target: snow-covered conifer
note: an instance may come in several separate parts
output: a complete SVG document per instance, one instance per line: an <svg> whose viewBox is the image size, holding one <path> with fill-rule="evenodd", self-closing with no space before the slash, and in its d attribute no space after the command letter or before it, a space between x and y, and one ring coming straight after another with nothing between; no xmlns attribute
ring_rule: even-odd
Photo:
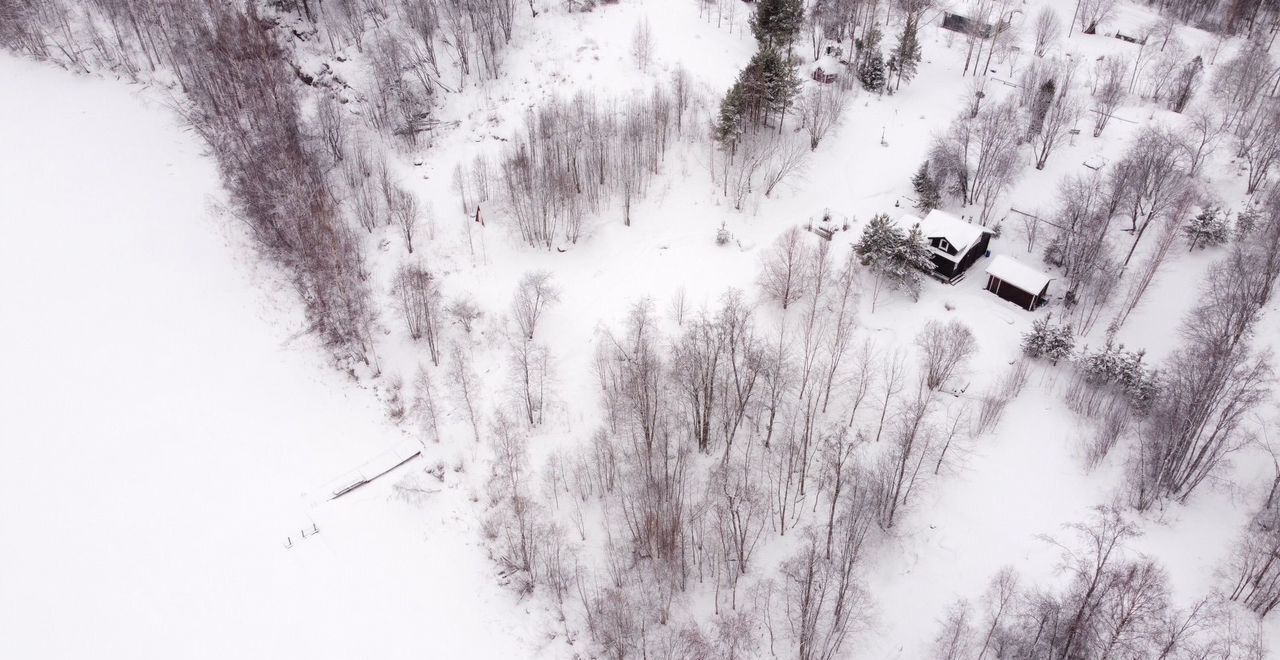
<svg viewBox="0 0 1280 660"><path fill-rule="evenodd" d="M1213 247L1226 243L1229 238L1229 228L1218 207L1210 206L1194 217L1182 228L1189 242L1189 251L1199 248Z"/></svg>

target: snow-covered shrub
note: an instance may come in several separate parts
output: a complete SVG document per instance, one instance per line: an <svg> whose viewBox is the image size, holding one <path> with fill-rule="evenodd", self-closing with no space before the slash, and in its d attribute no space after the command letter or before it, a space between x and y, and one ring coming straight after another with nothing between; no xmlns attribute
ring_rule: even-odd
<svg viewBox="0 0 1280 660"><path fill-rule="evenodd" d="M1085 351L1078 356L1078 363L1088 383L1095 386L1115 385L1122 390L1135 410L1144 411L1149 407L1159 390L1159 371L1147 367L1143 362L1145 351L1126 351L1123 345L1114 345L1109 341L1102 349L1093 352Z"/></svg>
<svg viewBox="0 0 1280 660"><path fill-rule="evenodd" d="M388 418L397 424L404 419L406 412L406 405L402 395L402 379L398 376L394 376L390 378L386 388L386 398L385 402Z"/></svg>
<svg viewBox="0 0 1280 660"><path fill-rule="evenodd" d="M445 311L458 323L462 326L465 333L471 333L474 322L483 314L473 298L468 295L454 299L448 306Z"/></svg>
<svg viewBox="0 0 1280 660"><path fill-rule="evenodd" d="M1032 329L1023 335L1022 342L1022 350L1024 355L1033 358L1046 358L1056 365L1061 359L1069 358L1074 350L1075 337L1072 325L1051 325L1051 314L1041 319L1034 321Z"/></svg>
<svg viewBox="0 0 1280 660"><path fill-rule="evenodd" d="M716 235L716 245L720 246L724 246L730 243L733 239L733 235L727 228L726 223L722 222L721 226L718 229Z"/></svg>

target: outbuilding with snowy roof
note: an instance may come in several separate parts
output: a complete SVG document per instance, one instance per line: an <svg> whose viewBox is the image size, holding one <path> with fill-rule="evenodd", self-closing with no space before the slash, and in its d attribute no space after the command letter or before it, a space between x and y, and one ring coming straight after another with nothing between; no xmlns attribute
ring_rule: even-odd
<svg viewBox="0 0 1280 660"><path fill-rule="evenodd" d="M1047 301L1049 283L1053 278L1042 272L1005 255L997 255L986 269L988 277L986 289L1000 297L1032 312Z"/></svg>
<svg viewBox="0 0 1280 660"><path fill-rule="evenodd" d="M902 229L909 231L914 226L918 225L922 234L928 242L935 267L931 274L949 283L957 282L976 260L986 254L992 232L987 228L963 220L951 214L936 209L930 211L923 219L910 214L900 217L897 222Z"/></svg>
<svg viewBox="0 0 1280 660"><path fill-rule="evenodd" d="M835 83L838 79L841 71L845 68L835 55L825 55L816 61L816 67L811 75L812 79L820 83L827 84Z"/></svg>

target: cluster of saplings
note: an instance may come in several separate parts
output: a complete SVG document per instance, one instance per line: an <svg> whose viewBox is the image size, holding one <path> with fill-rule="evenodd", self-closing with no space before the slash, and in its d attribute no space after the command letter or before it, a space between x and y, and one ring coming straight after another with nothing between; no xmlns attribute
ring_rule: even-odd
<svg viewBox="0 0 1280 660"><path fill-rule="evenodd" d="M582 234L584 218L620 201L623 225L631 226L633 204L643 196L653 176L659 172L667 150L683 133L693 97L688 73L678 68L667 85L655 85L649 94L638 94L621 102L601 100L583 91L570 100L553 100L527 112L523 131L513 137L494 164L481 156L468 168L455 171L454 179L466 214L480 214L487 203L498 202L515 223L523 240L531 246L549 248L561 243L575 243Z"/></svg>

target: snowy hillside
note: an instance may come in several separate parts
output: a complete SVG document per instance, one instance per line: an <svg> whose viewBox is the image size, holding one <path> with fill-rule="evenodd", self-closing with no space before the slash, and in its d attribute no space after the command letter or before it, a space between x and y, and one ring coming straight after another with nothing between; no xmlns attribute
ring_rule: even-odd
<svg viewBox="0 0 1280 660"><path fill-rule="evenodd" d="M1280 432L1272 352L1280 348L1279 65L1271 50L1280 10L1267 2L935 0L581 0L281 0L191 5L170 0L43 0L7 7L0 1L0 84L0 271L8 293L0 327L6 367L0 400L0 636L23 657L852 658L1262 659L1280 644Z"/></svg>

